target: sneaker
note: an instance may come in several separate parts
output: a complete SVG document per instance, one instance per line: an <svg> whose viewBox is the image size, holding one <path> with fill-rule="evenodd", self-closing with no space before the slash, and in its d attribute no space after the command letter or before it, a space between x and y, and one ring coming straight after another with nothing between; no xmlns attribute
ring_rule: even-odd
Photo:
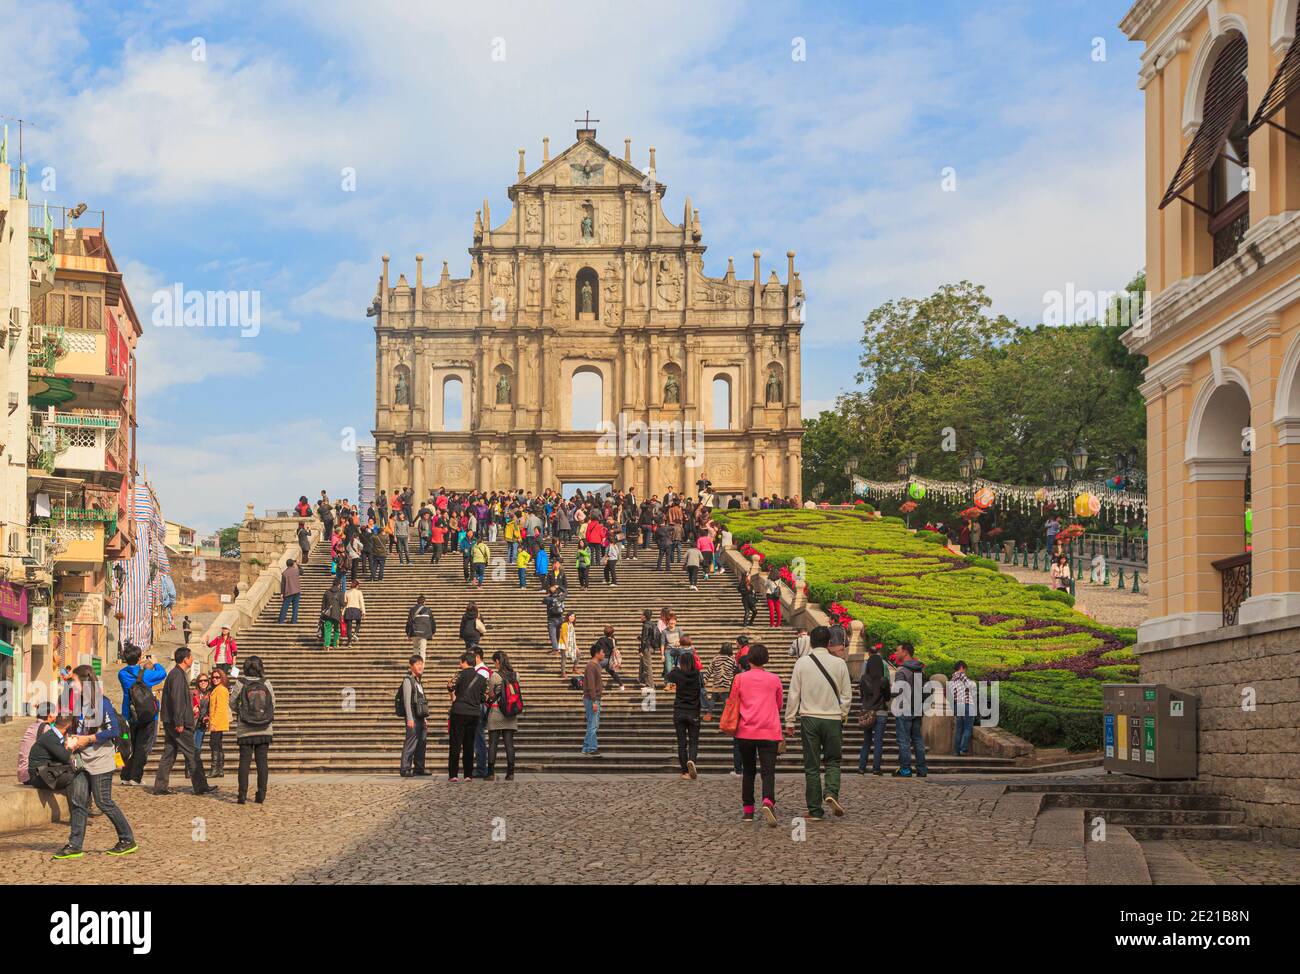
<svg viewBox="0 0 1300 974"><path fill-rule="evenodd" d="M506 775L504 780L508 782L514 780L514 773L509 771Z"/></svg>
<svg viewBox="0 0 1300 974"><path fill-rule="evenodd" d="M900 768L892 773L892 777L910 778L912 775L910 769Z"/></svg>
<svg viewBox="0 0 1300 974"><path fill-rule="evenodd" d="M772 806L764 804L762 811L765 823L770 827L775 828L778 823Z"/></svg>
<svg viewBox="0 0 1300 974"><path fill-rule="evenodd" d="M696 765L694 761L687 761L687 776L692 780L696 780L698 773Z"/></svg>
<svg viewBox="0 0 1300 974"><path fill-rule="evenodd" d="M747 822L752 822L756 819L753 811L746 811L742 813L742 821Z"/></svg>
<svg viewBox="0 0 1300 974"><path fill-rule="evenodd" d="M809 812L805 817L805 821L810 822L819 822L823 821L825 817L824 812L813 813Z"/></svg>
<svg viewBox="0 0 1300 974"><path fill-rule="evenodd" d="M196 796L214 793L219 790L219 786L213 785L208 785L207 787L195 793Z"/></svg>
<svg viewBox="0 0 1300 974"><path fill-rule="evenodd" d="M449 783L459 783L460 780L458 776L454 777L451 777L448 779Z"/></svg>
<svg viewBox="0 0 1300 974"><path fill-rule="evenodd" d="M928 771L919 771L916 773L916 777L928 777Z"/></svg>
<svg viewBox="0 0 1300 974"><path fill-rule="evenodd" d="M433 776L433 772L428 770L420 770L414 772L414 776Z"/></svg>
<svg viewBox="0 0 1300 974"><path fill-rule="evenodd" d="M729 776L734 777L741 777L743 773L732 770L729 774Z"/></svg>
<svg viewBox="0 0 1300 974"><path fill-rule="evenodd" d="M174 795L175 793L174 791L168 788L169 789L152 789L151 794L159 796Z"/></svg>
<svg viewBox="0 0 1300 974"><path fill-rule="evenodd" d="M683 772L680 776L680 780L692 780L692 775L688 772Z"/></svg>
<svg viewBox="0 0 1300 974"><path fill-rule="evenodd" d="M84 852L79 849L75 849L69 845L65 845L51 857L54 860L79 859L84 857Z"/></svg>
<svg viewBox="0 0 1300 974"><path fill-rule="evenodd" d="M827 795L825 799L825 803L836 817L841 817L845 814L843 806L839 802L837 797L832 795Z"/></svg>
<svg viewBox="0 0 1300 974"><path fill-rule="evenodd" d="M107 850L106 854L112 856L123 856L138 852L138 844L134 841L121 840L112 848Z"/></svg>

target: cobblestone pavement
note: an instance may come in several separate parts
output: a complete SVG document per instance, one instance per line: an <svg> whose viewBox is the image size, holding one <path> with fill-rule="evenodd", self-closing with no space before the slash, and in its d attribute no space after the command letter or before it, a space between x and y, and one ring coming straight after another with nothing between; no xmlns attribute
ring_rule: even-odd
<svg viewBox="0 0 1300 974"><path fill-rule="evenodd" d="M0 884L57 882L308 883L707 883L1084 883L1087 874L1083 849L1030 848L1031 818L992 817L995 800L981 788L846 776L841 793L848 815L808 825L801 842L792 816L804 813L802 775L778 777L779 828L740 822L739 779L719 775L685 783L674 776L595 776L522 776L514 782L451 784L437 777L417 781L361 776L273 777L267 805L235 805L233 777L221 778L219 795L197 798L187 792L159 798L138 789L113 788L142 845L138 854L121 860L101 855L115 839L104 817L91 819L84 860L53 862L48 857L66 840L66 825L0 837Z"/></svg>
<svg viewBox="0 0 1300 974"><path fill-rule="evenodd" d="M1249 842L1180 840L1175 843L1178 850L1194 863L1204 869L1217 885L1242 885L1295 884L1300 877L1300 848L1268 842Z"/></svg>
<svg viewBox="0 0 1300 974"><path fill-rule="evenodd" d="M1123 591L1116 589L1113 576L1109 588L1093 584L1085 580L1078 583L1076 605L1080 610L1103 625L1134 628L1146 620L1148 613L1148 597L1145 591L1147 580L1143 572L1140 584L1142 590L1134 595L1128 588L1128 576L1126 572L1126 587ZM1004 565L999 565L1000 570L1027 584L1037 583L1051 585L1050 575L1044 571Z"/></svg>

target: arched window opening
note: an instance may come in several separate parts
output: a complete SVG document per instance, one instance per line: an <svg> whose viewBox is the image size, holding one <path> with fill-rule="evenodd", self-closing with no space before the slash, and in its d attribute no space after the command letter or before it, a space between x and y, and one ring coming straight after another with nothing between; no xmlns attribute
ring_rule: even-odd
<svg viewBox="0 0 1300 974"><path fill-rule="evenodd" d="M576 430L599 430L604 417L603 402L603 378L600 372L594 368L584 367L577 370L573 373L571 385L571 429Z"/></svg>
<svg viewBox="0 0 1300 974"><path fill-rule="evenodd" d="M463 399L464 384L461 379L455 376L450 376L443 381L443 431L462 431L464 418Z"/></svg>
<svg viewBox="0 0 1300 974"><path fill-rule="evenodd" d="M719 375L714 378L711 391L712 401L712 425L714 429L723 430L730 429L732 421L731 412L731 379L725 375Z"/></svg>

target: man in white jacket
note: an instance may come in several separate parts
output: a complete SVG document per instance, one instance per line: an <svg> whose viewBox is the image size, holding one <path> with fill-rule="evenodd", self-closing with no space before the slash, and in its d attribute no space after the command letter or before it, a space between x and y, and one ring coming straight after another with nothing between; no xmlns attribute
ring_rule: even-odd
<svg viewBox="0 0 1300 974"><path fill-rule="evenodd" d="M830 628L818 625L810 632L811 650L796 661L792 674L785 717L786 732L792 734L796 716L799 720L805 775L805 791L809 819L815 821L824 818L823 802L837 816L843 816L844 810L839 800L843 725L848 716L852 700L851 682L846 662L829 652ZM821 770L823 759L826 765L824 789Z"/></svg>

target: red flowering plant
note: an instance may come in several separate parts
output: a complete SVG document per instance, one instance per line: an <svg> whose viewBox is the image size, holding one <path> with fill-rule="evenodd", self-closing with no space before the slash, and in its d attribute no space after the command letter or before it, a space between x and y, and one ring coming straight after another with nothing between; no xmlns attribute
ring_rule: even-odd
<svg viewBox="0 0 1300 974"><path fill-rule="evenodd" d="M918 505L915 501L909 500L900 505L899 509L900 513L908 514L916 510Z"/></svg>
<svg viewBox="0 0 1300 974"><path fill-rule="evenodd" d="M825 609L831 617L833 622L843 627L847 631L849 630L852 618L846 609L838 602L831 602Z"/></svg>
<svg viewBox="0 0 1300 974"><path fill-rule="evenodd" d="M764 555L756 549L749 543L745 543L740 549L742 554L746 557L759 562L763 562Z"/></svg>

